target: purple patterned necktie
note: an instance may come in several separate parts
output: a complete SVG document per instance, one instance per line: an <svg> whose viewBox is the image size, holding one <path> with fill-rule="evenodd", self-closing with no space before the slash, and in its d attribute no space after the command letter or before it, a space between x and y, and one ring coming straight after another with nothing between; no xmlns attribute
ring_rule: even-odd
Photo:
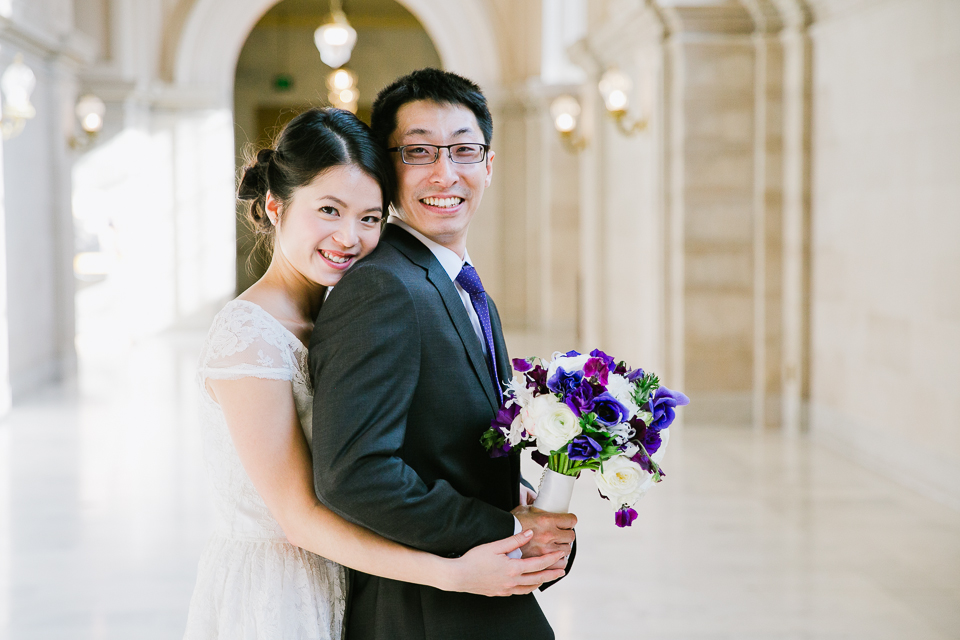
<svg viewBox="0 0 960 640"><path fill-rule="evenodd" d="M489 312L486 295L479 276L473 266L465 262L456 278L456 282L469 294L470 299L479 319L484 341L487 346L487 362L501 405L503 399L496 366L495 353Z"/></svg>

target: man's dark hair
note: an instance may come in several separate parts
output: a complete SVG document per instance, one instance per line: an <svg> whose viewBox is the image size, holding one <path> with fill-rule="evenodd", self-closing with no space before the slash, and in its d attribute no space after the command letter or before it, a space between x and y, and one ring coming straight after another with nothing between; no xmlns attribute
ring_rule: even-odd
<svg viewBox="0 0 960 640"><path fill-rule="evenodd" d="M371 127L374 138L385 147L389 146L389 139L397 125L397 113L402 106L408 103L421 100L428 100L444 105L461 105L467 108L475 115L486 144L490 144L492 137L492 118L482 91L478 85L462 76L435 68L425 68L413 72L396 80L380 91L372 106Z"/></svg>

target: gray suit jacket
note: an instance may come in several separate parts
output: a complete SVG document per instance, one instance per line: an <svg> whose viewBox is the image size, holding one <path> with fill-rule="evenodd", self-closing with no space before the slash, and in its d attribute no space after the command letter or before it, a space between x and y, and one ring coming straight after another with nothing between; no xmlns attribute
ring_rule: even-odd
<svg viewBox="0 0 960 640"><path fill-rule="evenodd" d="M481 347L456 288L431 251L401 228L388 224L377 250L346 273L322 306L310 344L310 362L314 383L313 454L316 490L320 499L334 511L384 536L410 546L444 556L461 555L473 546L507 537L514 532L514 520L509 511L519 503L519 462L516 457L490 458L479 442L494 416L499 402ZM555 637L533 595L493 598L444 591L352 572L347 615L347 640L513 638L529 640ZM512 372L495 304L489 303L498 368L502 376Z"/></svg>

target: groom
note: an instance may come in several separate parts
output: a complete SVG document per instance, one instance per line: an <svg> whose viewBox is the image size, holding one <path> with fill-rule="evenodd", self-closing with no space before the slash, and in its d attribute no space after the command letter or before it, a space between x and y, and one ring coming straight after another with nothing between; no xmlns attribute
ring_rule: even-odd
<svg viewBox="0 0 960 640"><path fill-rule="evenodd" d="M458 75L434 69L422 69L398 80L379 93L372 112L373 135L393 153L398 176L395 210L375 251L346 274L324 303L310 345L310 361L315 389L313 455L318 497L336 512L393 540L443 556L461 555L476 545L507 537L524 529L533 529L534 537L522 550L524 557L572 547L574 515L550 514L519 505L519 463L515 457L490 458L479 442L500 404L502 383L513 375L496 307L488 297L466 251L467 230L492 176L492 119L480 87ZM439 590L353 572L347 609L347 639L546 639L555 637L533 595L492 598Z"/></svg>

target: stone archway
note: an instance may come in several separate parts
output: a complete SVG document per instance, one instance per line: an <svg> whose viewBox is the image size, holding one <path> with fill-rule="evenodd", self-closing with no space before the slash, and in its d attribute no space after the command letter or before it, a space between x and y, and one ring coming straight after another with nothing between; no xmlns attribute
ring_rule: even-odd
<svg viewBox="0 0 960 640"><path fill-rule="evenodd" d="M236 63L245 40L261 16L275 4L278 0L197 0L185 21L181 31L173 62L173 79L178 88L192 94L208 107L230 107ZM419 19L435 44L445 67L470 78L490 92L495 92L501 85L499 49L492 21L482 0L464 0L454 3L443 0L397 0Z"/></svg>

